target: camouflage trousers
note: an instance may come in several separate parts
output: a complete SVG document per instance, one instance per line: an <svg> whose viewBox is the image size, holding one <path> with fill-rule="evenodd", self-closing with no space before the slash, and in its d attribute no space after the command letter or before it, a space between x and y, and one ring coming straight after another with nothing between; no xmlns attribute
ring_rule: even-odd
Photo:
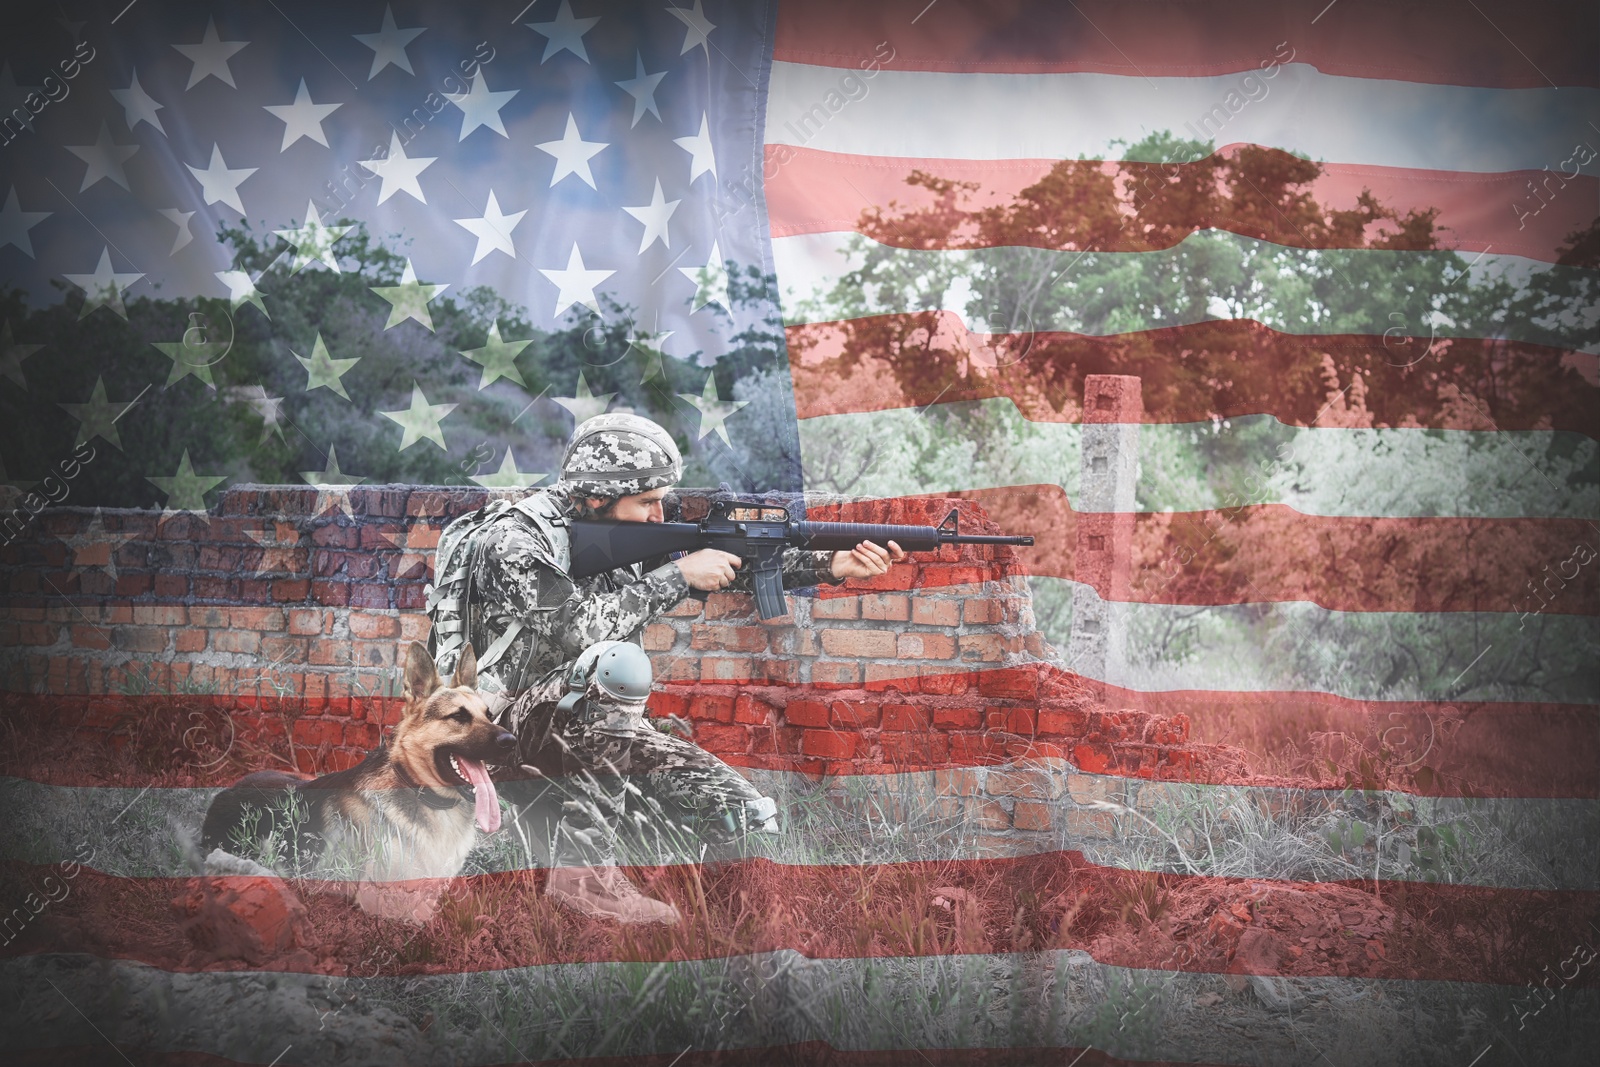
<svg viewBox="0 0 1600 1067"><path fill-rule="evenodd" d="M748 804L763 795L736 770L686 738L657 730L648 720L635 718L629 730L616 711L587 698L570 714L561 715L557 705L565 690L559 677L525 692L507 708L501 722L519 735L519 760L539 772L537 777L505 782L500 791L514 811L538 858L554 866L593 866L726 858L759 853L766 834L753 834Z"/></svg>

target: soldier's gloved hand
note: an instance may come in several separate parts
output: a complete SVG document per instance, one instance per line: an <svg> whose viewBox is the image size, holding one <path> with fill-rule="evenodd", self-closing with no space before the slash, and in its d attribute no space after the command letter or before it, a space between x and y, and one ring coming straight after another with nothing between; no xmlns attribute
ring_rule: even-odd
<svg viewBox="0 0 1600 1067"><path fill-rule="evenodd" d="M691 588L707 592L719 591L735 579L735 569L742 565L742 560L736 555L716 549L708 548L696 551L674 561L683 574L686 581Z"/></svg>

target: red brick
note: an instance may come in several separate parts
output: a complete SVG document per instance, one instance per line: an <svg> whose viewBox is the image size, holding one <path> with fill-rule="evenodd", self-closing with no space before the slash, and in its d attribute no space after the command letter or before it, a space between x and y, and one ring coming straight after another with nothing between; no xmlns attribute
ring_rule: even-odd
<svg viewBox="0 0 1600 1067"><path fill-rule="evenodd" d="M815 685L828 687L853 687L861 684L861 669L857 663L846 661L819 661L812 666L812 680Z"/></svg>
<svg viewBox="0 0 1600 1067"><path fill-rule="evenodd" d="M987 792L992 795L1021 797L1035 800L1052 799L1060 796L1064 788L1064 776L1042 769L997 769L988 771L986 782Z"/></svg>
<svg viewBox="0 0 1600 1067"><path fill-rule="evenodd" d="M699 601L691 597L687 597L669 611L663 613L663 617L685 618L700 616L705 606Z"/></svg>
<svg viewBox="0 0 1600 1067"><path fill-rule="evenodd" d="M880 735L879 742L883 758L886 762L906 764L935 764L947 762L949 754L948 737L939 734L887 733Z"/></svg>
<svg viewBox="0 0 1600 1067"><path fill-rule="evenodd" d="M312 584L312 592L315 599L319 604L330 606L344 606L349 604L350 598L350 585L344 582L318 581Z"/></svg>
<svg viewBox="0 0 1600 1067"><path fill-rule="evenodd" d="M952 760L963 763L991 762L1004 757L1004 746L1000 740L987 734L950 733L951 755Z"/></svg>
<svg viewBox="0 0 1600 1067"><path fill-rule="evenodd" d="M697 726L695 732L695 741L708 751L718 754L745 754L749 747L749 728L741 725L715 725L703 724Z"/></svg>
<svg viewBox="0 0 1600 1067"><path fill-rule="evenodd" d="M335 524L329 524L314 528L311 532L312 543L316 546L330 548L352 548L361 547L362 531L356 527L348 527Z"/></svg>
<svg viewBox="0 0 1600 1067"><path fill-rule="evenodd" d="M187 596L189 589L189 578L183 574L157 573L154 578L153 585L153 591L156 596L178 598Z"/></svg>
<svg viewBox="0 0 1600 1067"><path fill-rule="evenodd" d="M859 617L859 599L851 596L838 596L824 598L820 597L812 603L811 616L814 620L823 619L841 620L846 619L855 619Z"/></svg>
<svg viewBox="0 0 1600 1067"><path fill-rule="evenodd" d="M643 646L647 652L662 652L671 650L677 641L677 630L670 625L662 623L652 623L645 627L642 640Z"/></svg>
<svg viewBox="0 0 1600 1067"><path fill-rule="evenodd" d="M1092 774L1103 774L1111 771L1113 764L1110 752L1103 746L1085 744L1076 746L1073 750L1072 757L1073 761L1080 770Z"/></svg>
<svg viewBox="0 0 1600 1067"><path fill-rule="evenodd" d="M259 651L260 635L253 631L243 630L222 630L216 632L212 637L211 643L214 650L219 652L230 653L255 654Z"/></svg>
<svg viewBox="0 0 1600 1067"><path fill-rule="evenodd" d="M344 642L328 640L311 643L307 662L320 666L348 666L352 663L350 646Z"/></svg>
<svg viewBox="0 0 1600 1067"><path fill-rule="evenodd" d="M1010 814L1002 803L994 800L976 799L968 802L966 809L967 818L982 829L1003 830L1011 826Z"/></svg>
<svg viewBox="0 0 1600 1067"><path fill-rule="evenodd" d="M831 759L848 759L853 756L859 740L858 735L828 730L806 730L802 738L801 750L804 755Z"/></svg>
<svg viewBox="0 0 1600 1067"><path fill-rule="evenodd" d="M310 582L305 579L282 579L272 582L272 599L282 602L302 601L306 599L310 591Z"/></svg>
<svg viewBox="0 0 1600 1067"><path fill-rule="evenodd" d="M752 594L736 593L714 593L705 604L705 614L707 619L738 618L753 616L755 612L754 598Z"/></svg>
<svg viewBox="0 0 1600 1067"><path fill-rule="evenodd" d="M407 500L404 514L410 517L445 517L451 514L454 494L445 492L428 490L412 490Z"/></svg>
<svg viewBox="0 0 1600 1067"><path fill-rule="evenodd" d="M969 687L970 677L966 671L953 671L947 668L924 666L920 672L918 688L921 693L946 695L966 692Z"/></svg>
<svg viewBox="0 0 1600 1067"><path fill-rule="evenodd" d="M928 715L926 709L911 704L883 704L882 709L882 730L887 731L926 731L929 727Z"/></svg>
<svg viewBox="0 0 1600 1067"><path fill-rule="evenodd" d="M1047 831L1052 828L1050 806L1036 801L1018 800L1013 811L1013 825L1017 830L1034 831Z"/></svg>
<svg viewBox="0 0 1600 1067"><path fill-rule="evenodd" d="M386 609L390 608L390 586L386 583L360 582L350 584L350 604L351 608ZM420 586L418 590L420 600Z"/></svg>
<svg viewBox="0 0 1600 1067"><path fill-rule="evenodd" d="M375 722L351 722L344 724L343 733L345 744L366 751L376 747L380 739L381 727Z"/></svg>
<svg viewBox="0 0 1600 1067"><path fill-rule="evenodd" d="M991 599L973 597L965 600L963 610L964 622L969 625L985 625L1001 623L1003 617L1003 610L1000 604Z"/></svg>
<svg viewBox="0 0 1600 1067"><path fill-rule="evenodd" d="M767 632L755 626L737 626L696 624L691 627L690 647L695 650L756 652L767 651Z"/></svg>
<svg viewBox="0 0 1600 1067"><path fill-rule="evenodd" d="M400 636L402 641L411 642L426 641L431 629L431 621L426 615L416 614L402 614L400 618L401 624L401 631Z"/></svg>
<svg viewBox="0 0 1600 1067"><path fill-rule="evenodd" d="M296 608L289 611L288 618L288 629L291 634L302 635L318 635L327 631L332 613L319 609Z"/></svg>
<svg viewBox="0 0 1600 1067"><path fill-rule="evenodd" d="M986 671L979 675L979 691L987 696L1014 699L1034 699L1038 696L1039 673L1036 667L1021 667Z"/></svg>
<svg viewBox="0 0 1600 1067"><path fill-rule="evenodd" d="M734 711L734 722L754 726L767 726L776 719L776 709L766 702L749 694L742 694L736 699Z"/></svg>
<svg viewBox="0 0 1600 1067"><path fill-rule="evenodd" d="M688 718L698 721L729 723L733 721L734 711L734 698L728 695L716 694L701 694L690 700Z"/></svg>
<svg viewBox="0 0 1600 1067"><path fill-rule="evenodd" d="M175 652L180 653L197 653L203 651L207 644L207 631L200 629L184 629L175 634Z"/></svg>
<svg viewBox="0 0 1600 1067"><path fill-rule="evenodd" d="M138 625L173 626L181 626L187 624L187 609L181 605L135 605L133 609L133 622Z"/></svg>
<svg viewBox="0 0 1600 1067"><path fill-rule="evenodd" d="M335 746L343 744L344 723L336 719L325 717L301 717L295 721L292 736L294 743L314 747L326 744Z"/></svg>
<svg viewBox="0 0 1600 1067"><path fill-rule="evenodd" d="M823 631L821 639L824 652L832 656L871 658L891 658L895 657L896 637L893 631L881 630L829 629Z"/></svg>
<svg viewBox="0 0 1600 1067"><path fill-rule="evenodd" d="M838 728L851 730L877 727L880 720L879 706L875 703L842 700L832 702L829 707L830 715L830 725Z"/></svg>
<svg viewBox="0 0 1600 1067"><path fill-rule="evenodd" d="M237 579L196 576L192 582L192 594L197 599L217 601L236 601L240 599L240 584Z"/></svg>
<svg viewBox="0 0 1600 1067"><path fill-rule="evenodd" d="M758 680L762 677L757 660L746 657L707 657L701 660L700 676L703 681L712 682L749 682Z"/></svg>
<svg viewBox="0 0 1600 1067"><path fill-rule="evenodd" d="M355 656L357 664L363 667L385 668L395 666L397 659L397 648L394 642L387 640L361 641L356 643Z"/></svg>
<svg viewBox="0 0 1600 1067"><path fill-rule="evenodd" d="M862 619L886 621L910 621L910 599L907 595L878 593L865 595L860 598L860 615Z"/></svg>
<svg viewBox="0 0 1600 1067"><path fill-rule="evenodd" d="M911 622L918 624L941 626L954 628L959 624L960 612L960 605L958 601L932 596L919 595L911 599Z"/></svg>
<svg viewBox="0 0 1600 1067"><path fill-rule="evenodd" d="M240 568L244 553L237 548L207 544L201 546L197 559L197 568L203 570L231 572L236 571Z"/></svg>
<svg viewBox="0 0 1600 1067"><path fill-rule="evenodd" d="M400 611L421 611L425 609L426 603L425 584L420 581L399 584L395 590L393 608ZM379 604L380 607L387 607L387 604Z"/></svg>
<svg viewBox="0 0 1600 1067"><path fill-rule="evenodd" d="M368 640L397 638L400 633L400 622L398 617L394 615L365 612L351 612L348 619L351 635L356 638Z"/></svg>
<svg viewBox="0 0 1600 1067"><path fill-rule="evenodd" d="M823 701L795 700L789 702L783 710L784 721L792 725L818 727L826 727L830 721L829 707Z"/></svg>
<svg viewBox="0 0 1600 1067"><path fill-rule="evenodd" d="M1006 650L1006 639L997 634L968 634L958 637L961 658L966 661L997 662L1003 660Z"/></svg>
<svg viewBox="0 0 1600 1067"><path fill-rule="evenodd" d="M799 727L787 726L779 726L772 731L776 754L795 755L800 755L802 735L806 732Z"/></svg>
<svg viewBox="0 0 1600 1067"><path fill-rule="evenodd" d="M955 659L957 646L955 635L924 633L902 633L898 635L896 653L899 659Z"/></svg>
<svg viewBox="0 0 1600 1067"><path fill-rule="evenodd" d="M95 626L82 625L71 627L71 637L73 646L98 650L108 650L111 646L110 635L104 630ZM54 638L44 644L55 644ZM202 646L204 642L202 633Z"/></svg>
<svg viewBox="0 0 1600 1067"><path fill-rule="evenodd" d="M304 637L269 636L261 638L259 654L271 664L300 664L306 661L308 643Z"/></svg>
<svg viewBox="0 0 1600 1067"><path fill-rule="evenodd" d="M981 724L981 716L978 708L972 707L940 707L934 709L932 719L935 729L951 731L976 730Z"/></svg>
<svg viewBox="0 0 1600 1067"><path fill-rule="evenodd" d="M1087 725L1087 716L1083 711L1045 708L1041 708L1038 717L1038 732L1042 735L1050 736L1059 735L1080 735L1085 732Z"/></svg>
<svg viewBox="0 0 1600 1067"><path fill-rule="evenodd" d="M130 573L122 570L117 578L116 587L116 596L121 597L134 597L148 593L152 586L152 577L145 573Z"/></svg>
<svg viewBox="0 0 1600 1067"><path fill-rule="evenodd" d="M282 609L273 607L242 607L230 609L230 621L232 628L262 632L282 631L285 627L285 616Z"/></svg>
<svg viewBox="0 0 1600 1067"><path fill-rule="evenodd" d="M421 523L412 526L406 531L402 543L408 548L414 550L436 550L442 531L442 527Z"/></svg>
<svg viewBox="0 0 1600 1067"><path fill-rule="evenodd" d="M940 768L935 771L935 791L937 795L950 797L957 796L976 796L980 791L980 779L978 771L966 768Z"/></svg>

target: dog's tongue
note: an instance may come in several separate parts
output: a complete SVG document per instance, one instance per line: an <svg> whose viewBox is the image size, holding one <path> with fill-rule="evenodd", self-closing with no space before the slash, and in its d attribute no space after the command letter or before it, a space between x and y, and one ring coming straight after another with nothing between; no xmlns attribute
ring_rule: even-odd
<svg viewBox="0 0 1600 1067"><path fill-rule="evenodd" d="M485 764L457 754L456 759L475 790L475 821L478 828L487 833L499 831L501 824L501 816L496 791Z"/></svg>

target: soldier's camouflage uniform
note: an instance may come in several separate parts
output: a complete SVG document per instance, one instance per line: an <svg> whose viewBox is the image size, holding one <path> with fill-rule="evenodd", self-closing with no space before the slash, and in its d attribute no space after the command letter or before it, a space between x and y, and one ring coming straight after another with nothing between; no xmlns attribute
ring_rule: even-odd
<svg viewBox="0 0 1600 1067"><path fill-rule="evenodd" d="M447 609L433 611L436 634L458 631L479 651L479 682L501 724L518 735L520 762L539 768L564 803L553 833L551 862L561 866L613 864L620 836L731 843L750 829L747 804L762 795L734 769L685 738L659 731L642 718L643 706L621 706L593 688L571 716L555 715L571 665L591 645L609 640L640 644L645 624L682 601L691 591L678 567L670 561L624 567L581 580L569 577L566 523L579 516L569 483L560 482L514 503L497 502L479 530L468 570L470 617L464 624ZM784 555L783 578L786 590L832 582L829 552L788 551ZM441 643L435 659L442 675L452 671L461 641ZM741 573L729 588L749 590L751 576ZM508 801L528 793L508 782Z"/></svg>

